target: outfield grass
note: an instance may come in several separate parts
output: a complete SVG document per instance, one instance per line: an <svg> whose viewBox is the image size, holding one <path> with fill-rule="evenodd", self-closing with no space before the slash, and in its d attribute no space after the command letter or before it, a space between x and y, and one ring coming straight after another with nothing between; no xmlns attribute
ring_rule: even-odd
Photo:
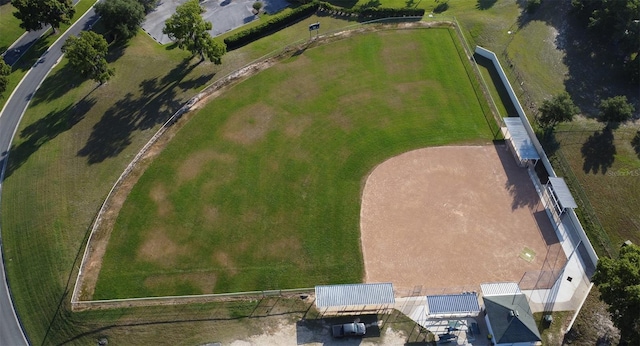
<svg viewBox="0 0 640 346"><path fill-rule="evenodd" d="M366 176L376 165L397 154L420 147L467 142L489 142L492 137L449 32L445 29L423 29L366 34L308 50L245 81L209 104L181 130L138 182L120 213L105 256L94 299L229 292L306 287L322 284L361 282L364 272L359 242L360 190Z"/></svg>
<svg viewBox="0 0 640 346"><path fill-rule="evenodd" d="M129 114L115 111L132 103L116 101L125 99L127 88L131 88L131 99L140 96L138 81L155 78L159 81L167 81L162 73L173 70L180 65L179 54L171 55L178 50L150 49L148 39L138 36L122 54L122 64L130 64L132 69L123 69L116 64L116 73L127 73L134 77L130 84L119 84L112 80L106 94L89 93L94 85L73 86L79 90L64 91L61 87L57 97L68 97L66 104L62 102L28 112L19 131L49 114L58 113L58 118L69 129L50 138L44 126L31 139L39 144L29 156L29 163L18 167L7 180L2 198L3 249L12 253L7 257L8 275L21 319L33 344L88 344L96 342L97 337L105 335L121 344L150 343L165 340L167 344L196 344L211 341L211 335L224 332L226 327L216 320L221 310L205 306L196 323L180 317L181 322L175 322L175 316L196 316L187 308L154 310L146 314L135 309L79 314L70 313L67 280L75 274L75 255L81 250L80 245L93 216L114 180L131 157L152 133L153 129L132 131L123 151L107 160L90 165L91 172L79 173L88 166L86 157L76 159L78 150L84 147L92 129L92 125L75 126L66 122L67 114L72 114L67 107L85 98L98 101L83 116L82 120L97 124L107 108L118 114ZM554 23L545 17L539 18L548 25L535 24L535 37L528 37L534 30L516 30L515 44L508 45L514 36L505 33L514 28L518 29L519 2L462 0L450 2L450 9L441 16L456 16L471 46L479 44L501 55L507 48L515 67L520 63L515 50L530 51L526 42L544 39L544 28L549 30ZM314 17L226 55L222 66L217 69L195 69L182 80L193 81L204 75L215 79L295 39L308 37L307 24L320 20L323 30L351 24L334 18ZM555 60L533 59L518 72L525 78L525 90L528 85L543 85L538 91L546 87L537 80L547 80L547 65L553 63L553 71L562 71L565 62L557 54ZM616 220L632 219L637 214L630 203L629 208L605 208L597 213L607 212L612 225L607 231L621 229ZM179 89L172 85L164 94L171 100L171 90L175 90L176 100L201 88L200 83L179 83ZM557 73L548 85L548 94L558 90L564 77ZM573 145L574 167L581 170L580 145ZM22 76L41 54L35 54L21 69ZM616 154L617 163L627 162L636 156ZM58 74L55 81L69 81L74 77L68 73ZM552 9L554 2L543 2L550 12L562 17L562 13ZM611 188L621 191L634 191L621 183ZM154 316L166 312L164 320L154 325ZM150 110L145 114L152 114L158 103L147 100ZM420 1L417 6L435 6L432 1ZM137 62L154 56L153 65ZM608 177L595 176L594 185ZM15 86L19 80L14 70L12 76ZM547 47L555 45L553 40L546 40ZM506 66L510 78L516 74ZM491 5L484 9L479 8L481 4ZM598 194L592 193L593 199L599 199ZM533 102L541 102L537 95ZM150 320L150 325L139 324Z"/></svg>

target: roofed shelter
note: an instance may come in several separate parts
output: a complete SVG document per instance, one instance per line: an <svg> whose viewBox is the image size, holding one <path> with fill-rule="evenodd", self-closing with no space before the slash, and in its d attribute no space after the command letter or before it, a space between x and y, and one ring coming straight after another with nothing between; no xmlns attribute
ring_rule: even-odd
<svg viewBox="0 0 640 346"><path fill-rule="evenodd" d="M506 117L503 118L506 128L506 132L505 137L520 167L526 167L528 163L532 163L534 167L540 157L520 117Z"/></svg>
<svg viewBox="0 0 640 346"><path fill-rule="evenodd" d="M526 296L520 290L516 283L501 283L499 284L489 284L481 285L483 292L483 300L485 308L485 320L493 341L498 346L526 346L541 345L541 337Z"/></svg>
<svg viewBox="0 0 640 346"><path fill-rule="evenodd" d="M477 294L474 292L468 292L468 293L444 295L434 295L426 296L427 302L427 315L434 317L465 317L476 316L480 313L480 308Z"/></svg>
<svg viewBox="0 0 640 346"><path fill-rule="evenodd" d="M545 186L549 193L549 198L551 203L555 208L557 213L561 214L568 208L574 209L578 207L566 183L563 178L555 177L548 177L549 181Z"/></svg>
<svg viewBox="0 0 640 346"><path fill-rule="evenodd" d="M393 307L395 303L395 299L393 287L392 283L374 283L370 284L352 284L315 286L316 306L323 316L325 313L336 314L346 313L351 314L355 314L374 311L379 312Z"/></svg>

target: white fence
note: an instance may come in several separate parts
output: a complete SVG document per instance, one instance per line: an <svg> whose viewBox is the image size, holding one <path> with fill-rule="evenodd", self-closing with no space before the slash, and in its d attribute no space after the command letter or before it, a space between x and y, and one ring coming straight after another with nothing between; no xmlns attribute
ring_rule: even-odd
<svg viewBox="0 0 640 346"><path fill-rule="evenodd" d="M495 53L481 47L476 46L475 53L492 61L494 67L499 75L504 86L520 118L521 118L525 128L530 137L533 144L540 157L540 160L544 165L549 176L553 177L557 177L555 172L545 152L537 138L533 129L499 61ZM598 261L598 257L573 209L569 209L565 211L565 217L568 217L570 222L562 223L566 226L569 225L568 232L571 232L580 239L584 247L593 267L595 267Z"/></svg>

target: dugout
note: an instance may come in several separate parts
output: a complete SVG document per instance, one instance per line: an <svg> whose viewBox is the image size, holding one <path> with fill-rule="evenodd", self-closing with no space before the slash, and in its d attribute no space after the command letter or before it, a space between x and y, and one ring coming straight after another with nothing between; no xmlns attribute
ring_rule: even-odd
<svg viewBox="0 0 640 346"><path fill-rule="evenodd" d="M427 304L427 313L428 317L443 318L452 318L456 317L460 318L467 317L474 317L478 316L481 309L479 303L477 292L466 292L461 294L437 295L432 295L426 296Z"/></svg>
<svg viewBox="0 0 640 346"><path fill-rule="evenodd" d="M549 177L548 181L545 185L546 192L545 197L548 203L554 207L554 211L559 215L565 212L566 209L574 209L578 207L566 183L563 178L555 177Z"/></svg>
<svg viewBox="0 0 640 346"><path fill-rule="evenodd" d="M529 135L524 126L522 119L519 117L505 117L503 120L506 127L505 133L504 133L506 141L517 162L520 167L526 167L530 164L533 168L540 158L540 157Z"/></svg>
<svg viewBox="0 0 640 346"><path fill-rule="evenodd" d="M329 314L334 315L346 314L353 315L368 313L379 313L395 306L395 297L392 283L373 283L371 284L353 284L331 285L324 285L315 287L316 306L321 315Z"/></svg>

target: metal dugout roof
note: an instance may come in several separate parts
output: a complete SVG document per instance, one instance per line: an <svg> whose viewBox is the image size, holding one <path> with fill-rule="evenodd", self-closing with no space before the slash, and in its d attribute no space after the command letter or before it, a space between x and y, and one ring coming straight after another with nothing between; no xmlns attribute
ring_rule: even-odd
<svg viewBox="0 0 640 346"><path fill-rule="evenodd" d="M465 294L437 295L427 296L428 311L430 315L447 314L476 314L480 312L480 308L477 293L467 293Z"/></svg>
<svg viewBox="0 0 640 346"><path fill-rule="evenodd" d="M578 207L567 185L563 178L553 177L549 177L549 182L550 182L557 197L561 208L565 209L566 208L576 208Z"/></svg>
<svg viewBox="0 0 640 346"><path fill-rule="evenodd" d="M509 295L520 294L522 293L517 283L511 282L504 282L502 283L489 283L481 284L481 289L483 296L492 296Z"/></svg>
<svg viewBox="0 0 640 346"><path fill-rule="evenodd" d="M377 283L373 284L353 284L337 285L315 286L316 306L320 308L341 306L360 305L373 305L394 304L395 301L392 283Z"/></svg>
<svg viewBox="0 0 640 346"><path fill-rule="evenodd" d="M511 140L521 160L539 160L540 157L533 144L529 135L526 130L520 117L504 117L504 122L511 137Z"/></svg>

